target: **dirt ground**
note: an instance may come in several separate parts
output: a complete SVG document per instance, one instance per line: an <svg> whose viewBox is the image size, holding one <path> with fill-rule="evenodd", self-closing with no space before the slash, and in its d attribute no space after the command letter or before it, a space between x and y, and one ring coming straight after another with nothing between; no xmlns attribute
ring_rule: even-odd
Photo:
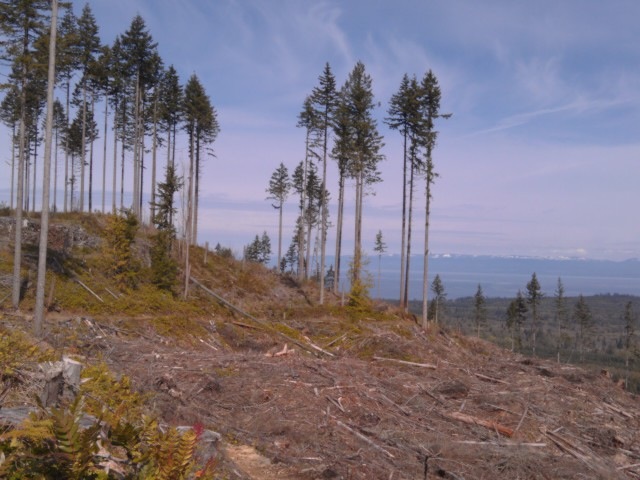
<svg viewBox="0 0 640 480"><path fill-rule="evenodd" d="M175 425L203 424L223 435L217 451L227 478L248 479L550 479L611 479L640 477L640 440L638 399L613 383L604 371L600 376L572 366L524 357L498 348L481 340L458 336L436 328L426 332L413 325L411 336L400 336L386 325L368 336L368 341L375 340L376 351L370 359L360 359L340 346L348 344L349 332L317 356L249 325L233 327L243 334L242 347L229 346L241 334L225 332L226 324L210 322L208 335L190 348L148 330L133 333L110 322L88 319L87 341L115 370L129 375L140 389L153 393L153 404L166 422ZM398 361L389 353L409 350L416 362Z"/></svg>

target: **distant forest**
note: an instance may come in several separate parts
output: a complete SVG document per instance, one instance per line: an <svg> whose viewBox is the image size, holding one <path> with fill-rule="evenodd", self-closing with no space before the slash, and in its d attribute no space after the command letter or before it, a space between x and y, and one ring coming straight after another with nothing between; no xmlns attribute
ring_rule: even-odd
<svg viewBox="0 0 640 480"><path fill-rule="evenodd" d="M598 369L606 369L615 380L628 381L628 389L640 394L640 350L637 335L637 312L640 305L640 297L614 294L571 297L564 297L559 309L558 296L552 293L541 298L538 310L539 322L537 326L536 356L553 359L562 363L582 364ZM510 307L517 302L517 298L485 298L483 304L478 306L478 298L474 296L439 302L438 322L444 327L469 335L478 336L504 347L528 355L533 355L532 334L532 314L524 296L525 311L521 312L520 339L517 338L516 325L510 325ZM420 314L421 302L412 302L409 308L416 314Z"/></svg>

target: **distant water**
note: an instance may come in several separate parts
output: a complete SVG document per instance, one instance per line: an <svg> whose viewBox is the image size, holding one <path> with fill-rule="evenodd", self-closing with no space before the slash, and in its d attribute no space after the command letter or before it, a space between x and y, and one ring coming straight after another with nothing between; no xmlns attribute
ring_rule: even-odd
<svg viewBox="0 0 640 480"><path fill-rule="evenodd" d="M621 262L581 259L551 259L519 257L472 256L465 255L430 256L429 265L429 284L438 273L449 299L471 296L475 294L478 284L482 285L483 293L488 297L514 297L520 288L524 293L534 271L546 296L552 296L556 290L558 278L561 277L567 296L603 294L619 294L640 295L640 261L636 259ZM383 256L380 263L381 270L380 297L393 299L399 297L400 259L399 255ZM409 299L422 299L422 278L423 256L411 256ZM370 293L373 297L377 297L378 257L371 256L366 268L375 284ZM346 285L346 271L350 258L343 258L342 264L347 266L342 276L342 282ZM333 264L333 257L327 256L327 266Z"/></svg>

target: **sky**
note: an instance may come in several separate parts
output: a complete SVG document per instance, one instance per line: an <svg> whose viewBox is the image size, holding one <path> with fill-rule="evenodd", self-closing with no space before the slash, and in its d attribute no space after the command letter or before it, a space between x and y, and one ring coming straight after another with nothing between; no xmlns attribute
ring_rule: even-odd
<svg viewBox="0 0 640 480"><path fill-rule="evenodd" d="M265 192L271 174L282 161L291 171L303 159L305 132L296 126L297 115L328 61L340 87L357 61L362 61L373 80L378 127L385 140L380 168L382 180L364 200L363 248L372 254L376 231L381 230L390 254L400 252L402 169L402 146L399 132L389 130L383 121L390 100L405 73L420 78L431 68L442 89L441 112L454 114L436 125L440 135L432 158L439 176L434 186L429 235L431 253L580 257L616 260L640 257L640 49L640 3L636 0L485 0L361 0L339 1L277 0L89 0L103 43L110 43L128 28L135 14L142 15L166 65L174 64L183 84L195 72L217 110L221 131L213 147L216 157L206 159L202 180L199 241L231 247L238 252L258 234L267 231L276 250L278 217ZM424 233L424 183L418 181L413 251L422 252ZM353 244L353 185L347 185L344 251L350 252ZM285 208L283 250L290 244L298 200L290 197ZM329 161L328 188L331 193L330 218L335 224L337 191L336 165ZM8 204L9 174L6 157L0 167L0 200ZM0 141L7 158L8 131L2 127ZM328 233L329 254L335 241L333 228ZM188 160L185 147L178 151L178 160ZM84 4L75 1L74 11L79 14Z"/></svg>

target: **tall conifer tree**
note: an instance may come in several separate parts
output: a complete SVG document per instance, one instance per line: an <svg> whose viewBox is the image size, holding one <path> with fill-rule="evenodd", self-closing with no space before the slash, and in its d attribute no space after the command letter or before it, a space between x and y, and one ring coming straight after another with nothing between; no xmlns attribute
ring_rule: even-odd
<svg viewBox="0 0 640 480"><path fill-rule="evenodd" d="M220 130L216 112L198 77L194 74L190 78L185 86L183 102L183 113L185 126L189 139L190 170L194 170L191 181L192 185L188 186L193 206L191 228L189 233L190 243L197 244L199 189L199 181L202 169L202 164L206 147L214 142Z"/></svg>
<svg viewBox="0 0 640 480"><path fill-rule="evenodd" d="M324 284L325 268L327 213L326 181L327 173L327 159L329 135L337 102L336 82L328 61L322 74L319 78L319 85L313 89L311 96L311 100L316 111L316 117L318 120L318 126L322 151L321 216L321 249L320 272L320 304L324 303L324 293L325 289Z"/></svg>
<svg viewBox="0 0 640 480"><path fill-rule="evenodd" d="M82 153L80 175L80 188L79 207L80 211L84 211L85 187L85 167L87 164L85 156L87 150L86 146L87 138L87 117L89 109L87 96L90 79L90 69L100 48L100 40L98 34L99 29L97 23L89 5L85 3L81 15L78 19L77 30L79 61L79 65L82 72L81 84L82 96ZM89 195L91 195L91 186L89 186Z"/></svg>
<svg viewBox="0 0 640 480"><path fill-rule="evenodd" d="M0 46L2 58L13 63L17 75L16 84L19 95L20 116L19 125L17 187L15 217L15 223L14 264L12 286L12 305L15 310L19 308L21 281L22 239L22 231L25 164L27 160L26 140L27 136L27 95L30 81L32 81L35 69L33 51L33 42L44 30L44 12L48 10L49 2L45 0L3 0L0 4L0 26L3 36Z"/></svg>
<svg viewBox="0 0 640 480"><path fill-rule="evenodd" d="M352 292L363 292L361 275L362 263L362 221L365 189L375 183L380 181L378 166L379 162L385 158L380 152L383 145L382 137L377 130L377 123L373 114L376 105L373 94L371 77L367 74L363 63L358 61L341 90L340 101L347 114L347 122L346 141L351 148L351 153L348 158L347 169L348 176L355 181L355 215L353 267L351 274L351 280Z"/></svg>
<svg viewBox="0 0 640 480"><path fill-rule="evenodd" d="M331 155L336 162L338 170L338 206L336 228L335 263L335 269L333 287L334 293L337 294L340 287L340 281L342 274L342 267L341 263L345 197L345 187L349 172L348 169L353 150L352 123L352 118L348 103L343 101L344 89L344 85L338 96L338 103L335 110L333 126L334 142Z"/></svg>
<svg viewBox="0 0 640 480"><path fill-rule="evenodd" d="M400 308L407 308L405 289L407 288L405 275L406 265L407 217L407 174L409 158L409 150L412 142L415 137L414 133L417 126L418 112L418 98L417 83L414 77L413 83L406 73L402 79L398 92L392 96L387 112L389 116L384 120L391 129L398 130L402 136L403 142L403 160L402 167L403 171L402 194L401 250L400 289Z"/></svg>
<svg viewBox="0 0 640 480"><path fill-rule="evenodd" d="M380 298L381 269L381 257L386 251L387 246L383 239L382 231L380 230L376 233L374 248L374 252L378 254L378 277L377 281L378 287L377 297Z"/></svg>
<svg viewBox="0 0 640 480"><path fill-rule="evenodd" d="M274 171L270 179L268 189L265 191L270 195L266 198L275 201L272 206L279 211L278 247L277 266L280 266L282 255L282 234L283 212L283 206L289 194L292 185L289 176L286 166L282 163L280 163L279 167Z"/></svg>
<svg viewBox="0 0 640 480"><path fill-rule="evenodd" d="M484 295L483 290L480 284L478 284L477 290L474 296L474 321L476 328L476 332L478 339L480 336L480 330L482 326L486 323L486 299Z"/></svg>
<svg viewBox="0 0 640 480"><path fill-rule="evenodd" d="M589 337L593 327L593 320L591 311L582 294L580 294L577 301L574 306L574 310L573 314L574 320L577 325L577 332L576 339L578 347L580 362L584 361L584 354L589 342Z"/></svg>
<svg viewBox="0 0 640 480"><path fill-rule="evenodd" d="M110 100L110 96L112 89L112 70L113 58L111 48L107 45L100 47L99 57L92 63L90 77L92 89L95 95L101 94L104 100L103 121L102 181L101 210L105 214L106 204L107 159L108 127L108 117Z"/></svg>
<svg viewBox="0 0 640 480"><path fill-rule="evenodd" d="M319 129L318 128L319 122L310 97L307 97L304 102L302 111L299 113L297 126L305 129L305 155L300 172L298 183L300 186L299 192L302 196L300 201L301 209L299 227L297 231L298 235L298 281L306 280L308 276L308 266L305 260L305 246L308 250L310 245L305 245L305 220L307 217L306 210L307 178L311 161L318 158L315 149L318 145L319 136L318 135Z"/></svg>
<svg viewBox="0 0 640 480"><path fill-rule="evenodd" d="M34 332L37 337L42 336L42 327L44 319L44 304L46 273L49 219L50 173L53 120L55 77L56 45L58 0L51 0L51 18L49 40L49 53L47 85L47 108L45 134L45 144L43 178L43 193L39 245L38 271L36 285L36 299L34 315Z"/></svg>
<svg viewBox="0 0 640 480"><path fill-rule="evenodd" d="M527 303L529 304L532 316L531 330L532 336L532 350L534 357L536 354L536 341L539 317L538 316L538 309L542 299L543 295L540 284L538 281L535 271L532 275L530 282L528 282L526 286L527 292Z"/></svg>
<svg viewBox="0 0 640 480"><path fill-rule="evenodd" d="M426 202L425 209L424 254L423 283L423 309L422 324L425 329L428 321L428 272L430 215L432 194L431 187L438 175L435 171L432 156L437 141L437 132L435 128L435 120L439 118L448 118L452 115L440 113L441 92L437 79L430 69L421 82L419 101L420 109L420 140L424 150L425 198Z"/></svg>
<svg viewBox="0 0 640 480"><path fill-rule="evenodd" d="M133 102L133 114L132 123L133 139L132 143L133 149L133 212L139 217L141 213L144 179L144 164L145 106L149 91L157 81L161 65L161 60L157 51L157 46L148 30L145 22L140 15L136 15L132 21L130 27L121 37L122 52L126 67L127 77L132 84Z"/></svg>
<svg viewBox="0 0 640 480"><path fill-rule="evenodd" d="M566 330L568 326L568 312L566 304L565 290L561 278L558 278L554 301L555 309L555 317L557 330L556 349L557 362L560 363L560 351L566 342L567 338Z"/></svg>
<svg viewBox="0 0 640 480"><path fill-rule="evenodd" d="M57 66L56 70L58 78L65 92L65 117L67 121L66 129L69 128L70 120L71 80L74 73L79 67L79 42L77 20L70 5L65 10L58 29L57 54ZM66 212L72 208L69 204L70 169L68 149L66 144L63 149L65 153L63 211Z"/></svg>

